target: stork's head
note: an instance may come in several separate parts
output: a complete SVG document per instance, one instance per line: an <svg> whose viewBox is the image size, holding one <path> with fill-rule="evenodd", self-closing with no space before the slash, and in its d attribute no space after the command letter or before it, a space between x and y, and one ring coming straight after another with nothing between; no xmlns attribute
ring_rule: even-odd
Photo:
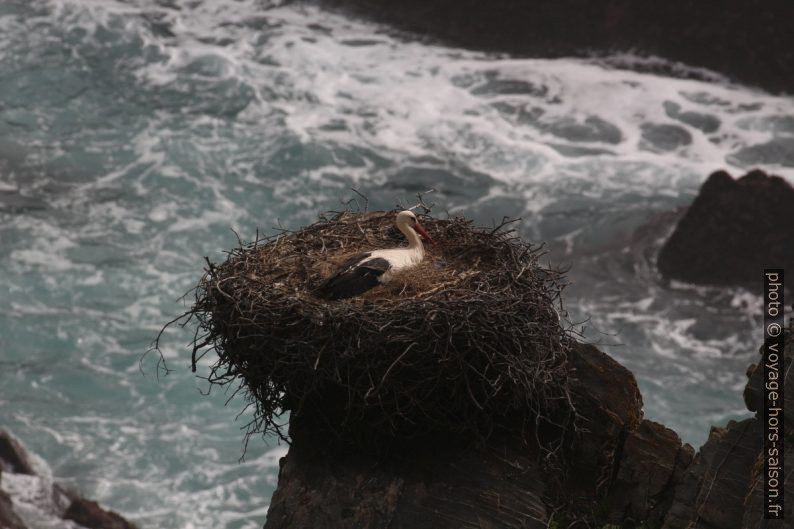
<svg viewBox="0 0 794 529"><path fill-rule="evenodd" d="M419 223L415 214L409 210L404 210L397 214L396 221L396 225L402 232L405 227L410 228L416 232L425 240L429 242L434 243L433 239Z"/></svg>

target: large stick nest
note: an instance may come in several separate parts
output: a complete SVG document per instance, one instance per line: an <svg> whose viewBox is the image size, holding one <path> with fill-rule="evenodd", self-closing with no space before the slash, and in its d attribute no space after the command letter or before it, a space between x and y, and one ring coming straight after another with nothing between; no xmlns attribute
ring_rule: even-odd
<svg viewBox="0 0 794 529"><path fill-rule="evenodd" d="M562 273L539 265L542 250L518 239L507 222L493 229L481 229L461 218L440 219L424 214L419 219L439 245L427 247L423 263L359 297L331 302L315 297L313 290L340 263L355 252L404 245L404 238L394 226L396 212L341 212L295 232L289 231L233 249L221 265L209 263L197 287L195 303L188 314L198 320L192 365L210 351L216 355L208 377L209 383L243 390L255 412L247 432L274 432L284 437L283 413L325 422L328 429L342 438L366 442L377 437L401 438L418 431L470 432L486 437L498 417L517 411L533 422L569 406L565 360L568 340L559 315Z"/></svg>

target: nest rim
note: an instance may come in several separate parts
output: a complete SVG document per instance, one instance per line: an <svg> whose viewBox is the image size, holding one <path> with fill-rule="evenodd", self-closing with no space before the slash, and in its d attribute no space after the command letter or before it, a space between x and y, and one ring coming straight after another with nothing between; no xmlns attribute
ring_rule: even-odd
<svg viewBox="0 0 794 529"><path fill-rule="evenodd" d="M570 407L565 362L570 333L562 324L562 291L565 286L564 272L539 265L539 257L545 253L542 245L534 246L517 237L510 218L492 228L482 228L463 218L437 219L427 211L419 217L436 239L439 227L464 229L478 241L489 241L506 253L496 256L512 264L499 288L480 288L495 284L477 283L478 288L461 288L424 292L384 303L377 296L329 301L314 297L310 289L319 279L304 271L303 280L307 288L295 291L273 288L266 303L277 316L271 321L255 310L235 314L240 321L231 324L237 334L230 333L229 307L221 308L213 283L233 276L221 277L230 262L291 242L298 249L304 241L300 236L312 230L333 229L343 219L376 220L379 237L389 239L385 226L397 209L386 212L331 212L310 226L238 245L221 264L208 263L196 289L194 304L186 315L198 322L193 345L192 369L208 352L217 355L206 378L211 387L219 386L244 393L248 405L254 407L254 418L246 426L246 441L254 433L273 434L288 442L284 413L289 412L292 418L309 415L330 387L340 390L345 404L324 411L332 432L359 445L375 431L383 431L388 438L400 440L418 426L472 433L476 439L488 438L501 407L505 413L523 409L535 421ZM535 368L521 356L524 347L513 338L527 338L529 331L516 332L510 340L485 343L474 355L470 339L444 351L437 347L428 355L439 363L456 364L440 369L410 351L421 348L411 334L386 334L400 337L405 347L402 352L388 345L385 360L369 371L345 378L338 373L341 368L357 370L354 360L371 362L372 337L388 331L396 314L417 314L417 319L427 321L430 315L458 315L475 313L480 323L494 321L503 329L528 328L536 322L546 343L537 345L534 358L541 366ZM304 324L304 335L330 325L338 332L337 341L349 340L347 345L330 346L326 332L323 343L297 345L293 336L272 338L275 348L292 355L286 365L256 364L265 354L246 356L239 333L248 325L259 331L282 319ZM405 394L420 389L422 399L434 393L430 385L448 384L441 397L426 405ZM421 333L435 332L436 344L442 337L452 344L457 335L443 332L444 325L455 325L449 317L439 326L418 329ZM351 347L352 340L362 337L339 323L355 321L359 330L365 329L365 347ZM530 299L538 305L542 325L519 313L531 305ZM432 372L429 384L413 384L411 377ZM403 360L422 364L413 371L400 364ZM449 414L443 409L451 394L455 407ZM313 362L305 362L306 351L318 352ZM384 381L400 375L384 392ZM510 349L506 355L496 349L496 345ZM454 287L473 285L465 280ZM482 353L479 361L467 358ZM514 314L504 313L510 307L516 309ZM471 330L461 333L471 338ZM325 357L333 359L327 366Z"/></svg>

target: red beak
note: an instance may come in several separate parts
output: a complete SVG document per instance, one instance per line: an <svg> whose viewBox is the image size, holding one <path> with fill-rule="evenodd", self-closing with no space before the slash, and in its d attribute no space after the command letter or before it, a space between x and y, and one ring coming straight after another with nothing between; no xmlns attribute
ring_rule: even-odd
<svg viewBox="0 0 794 529"><path fill-rule="evenodd" d="M435 242L432 238L422 226L417 222L414 226L414 228L425 240L434 244L435 244Z"/></svg>

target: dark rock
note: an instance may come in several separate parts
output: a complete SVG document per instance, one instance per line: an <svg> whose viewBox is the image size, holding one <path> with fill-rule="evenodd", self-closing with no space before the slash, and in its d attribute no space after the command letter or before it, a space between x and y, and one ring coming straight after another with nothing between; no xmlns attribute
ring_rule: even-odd
<svg viewBox="0 0 794 529"><path fill-rule="evenodd" d="M743 398L746 406L749 411L757 412L761 413L764 402L763 385L763 368L758 370L758 364L751 364L747 369L748 382L743 393Z"/></svg>
<svg viewBox="0 0 794 529"><path fill-rule="evenodd" d="M710 436L677 486L674 502L668 511L663 529L755 529L762 526L771 529L787 527L783 520L767 520L765 525L761 522L766 506L764 495L763 462L763 365L754 365L748 367L748 383L743 394L749 410L758 412L755 417L738 422L730 421L726 428L712 428ZM785 385L784 451L788 454L794 454L794 379L788 378ZM794 357L794 324L790 324L786 337L785 362L782 372L788 369ZM794 515L794 491L789 485L784 498L787 520L791 520ZM788 456L782 475L789 476L794 470L794 463Z"/></svg>
<svg viewBox="0 0 794 529"><path fill-rule="evenodd" d="M0 429L0 483L2 483L3 472L14 473L33 474L32 468L28 460L27 455L24 449L16 440L5 432ZM25 529L25 524L17 515L13 509L13 503L7 494L0 488L0 528L5 529Z"/></svg>
<svg viewBox="0 0 794 529"><path fill-rule="evenodd" d="M614 513L610 522L623 523L627 520L636 522L653 520L657 526L672 503L675 484L679 482L684 472L692 462L694 451L690 445L682 443L680 437L672 430L652 421L644 420L637 429L629 433L622 448L621 456L618 461L614 480L610 487L608 499L610 513Z"/></svg>
<svg viewBox="0 0 794 529"><path fill-rule="evenodd" d="M74 499L62 517L66 520L72 520L89 529L135 529L135 526L131 524L115 512L105 510L99 506L96 502L79 497Z"/></svg>
<svg viewBox="0 0 794 529"><path fill-rule="evenodd" d="M794 360L794 332L788 332L786 336L785 351L783 364L780 369L780 373L785 373L789 375L784 378L785 382L783 386L783 416L784 436L787 442L794 443L794 378L791 377L792 367ZM744 400L748 409L755 412L758 419L763 421L764 405L764 372L763 357L764 348L759 348L759 363L750 365L747 371L748 381L744 391Z"/></svg>
<svg viewBox="0 0 794 529"><path fill-rule="evenodd" d="M699 194L659 253L658 267L663 276L695 284L759 286L763 280L762 272L764 268L783 268L794 271L794 189L784 179L755 170L736 180L723 170L713 173L703 185Z"/></svg>
<svg viewBox="0 0 794 529"><path fill-rule="evenodd" d="M525 442L515 429L503 424L484 447L451 443L441 438L420 441L395 459L329 450L329 440L297 422L291 425L292 448L281 462L278 490L274 494L265 529L326 527L343 528L527 528L555 526L597 527L662 527L666 529L757 529L764 512L761 419L754 417L712 429L708 440L697 454L675 432L655 422L642 419L642 400L632 373L593 346L577 344L568 355L573 401L583 420L566 453L565 470L540 464L538 445ZM760 369L750 366L745 397L749 408L757 410L761 399ZM786 416L785 443L789 454L794 453L794 416ZM787 331L786 368L792 362L794 326ZM794 487L786 487L787 520L794 514ZM794 388L789 380L785 391L787 410L794 410ZM776 529L786 527L784 522L768 521L766 527ZM791 457L783 472L789 476L794 468Z"/></svg>
<svg viewBox="0 0 794 529"><path fill-rule="evenodd" d="M611 436L620 429L630 430L639 425L642 418L642 398L633 373L595 346L588 344L576 344L568 354L573 398L577 411L599 423L592 425L591 434L603 430L604 435Z"/></svg>
<svg viewBox="0 0 794 529"><path fill-rule="evenodd" d="M88 529L136 529L136 527L114 512L103 509L95 502L88 500L56 483L50 486L49 481L43 481L44 488L41 500L46 503L38 506L45 512L56 515L65 520L71 520ZM0 481L3 476L3 471L7 474L16 473L37 476L29 461L29 456L19 442L6 432L0 429ZM0 529L25 529L24 521L14 512L12 499L0 489ZM47 490L52 487L48 498Z"/></svg>
<svg viewBox="0 0 794 529"><path fill-rule="evenodd" d="M13 473L18 473L31 475L35 474L31 464L28 459L27 453L18 441L5 432L0 429L0 469Z"/></svg>
<svg viewBox="0 0 794 529"><path fill-rule="evenodd" d="M769 529L781 529L789 527L794 516L794 488L790 483L786 484L783 500L785 507L785 520L763 520L763 514L766 508L766 501L764 491L763 460L763 453L759 453L752 470L751 481L745 500L745 506L742 529L754 529L758 527L765 527ZM794 476L794 461L791 454L794 454L794 378L788 376L785 380L783 392L784 396L784 452L786 456L782 476ZM763 403L763 365L752 365L748 370L749 379L745 393L745 402L749 396L758 407L753 408L748 405L751 411L757 411L758 420L763 420L763 411L761 407ZM786 336L786 342L784 360L784 365L780 372L789 373L794 359L794 329L790 323L789 331ZM763 353L763 348L759 351Z"/></svg>
<svg viewBox="0 0 794 529"><path fill-rule="evenodd" d="M672 0L668 2L637 2L630 0L598 0L587 2L572 0L533 0L527 1L501 0L490 2L467 0L325 0L326 5L344 7L357 13L466 48L507 52L512 54L537 57L592 56L594 52L609 53L620 50L663 56L669 59L718 71L749 84L762 86L773 91L794 91L794 49L791 45L790 21L794 19L794 4L786 0L744 0L704 1Z"/></svg>
<svg viewBox="0 0 794 529"><path fill-rule="evenodd" d="M0 488L0 528L5 529L26 529L24 522L19 518L13 510L13 506L11 500L5 492ZM0 479L2 477L0 473Z"/></svg>
<svg viewBox="0 0 794 529"><path fill-rule="evenodd" d="M754 465L748 494L745 500L745 509L741 527L745 529L755 529L762 526L768 529L786 529L790 527L792 518L794 514L794 489L789 482L785 488L783 500L786 512L785 519L773 520L764 520L764 513L766 509L766 501L764 491L763 463L762 454L759 453ZM794 471L794 463L791 456L794 452L794 438L788 437L785 442L784 450L787 455L782 476L791 476Z"/></svg>
<svg viewBox="0 0 794 529"><path fill-rule="evenodd" d="M517 428L500 430L493 434L486 448L457 443L441 438L420 440L402 455L386 458L346 452L329 447L328 439L296 421L291 426L292 447L281 463L278 488L272 499L265 529L307 528L311 527L416 529L473 528L546 528L551 510L548 500L578 502L589 509L604 477L610 478L625 437L641 423L641 397L632 373L591 345L578 344L569 354L570 372L574 379L572 401L583 418L582 429L572 441L568 456L569 471L563 485L569 498L554 497L560 492L551 488L556 478L540 466L538 446L525 441ZM643 451L632 447L644 443L648 448L654 442L671 444L661 449L671 455L671 473L686 462L678 436L662 433L631 444L632 453Z"/></svg>
<svg viewBox="0 0 794 529"><path fill-rule="evenodd" d="M694 461L677 488L673 504L668 512L663 528L668 529L701 528L740 529L744 511L744 499L751 483L752 468L763 446L760 422L755 417L739 422L730 421L726 428L712 428L709 438L696 456Z"/></svg>
<svg viewBox="0 0 794 529"><path fill-rule="evenodd" d="M371 456L327 450L323 438L302 438L293 436L294 441L287 456L281 462L278 488L273 496L265 529L331 527L335 528L448 529L485 527L541 529L546 527L547 513L543 502L544 484L534 459L516 437L502 436L486 449L461 449L424 446L413 450L409 458L384 460Z"/></svg>
<svg viewBox="0 0 794 529"><path fill-rule="evenodd" d="M581 432L572 448L571 464L575 468L570 485L579 493L593 496L603 480L609 479L620 458L620 450L627 434L638 426L642 419L642 399L633 374L613 359L592 345L578 344L567 356L571 369L571 382L572 400L578 414L582 417Z"/></svg>

